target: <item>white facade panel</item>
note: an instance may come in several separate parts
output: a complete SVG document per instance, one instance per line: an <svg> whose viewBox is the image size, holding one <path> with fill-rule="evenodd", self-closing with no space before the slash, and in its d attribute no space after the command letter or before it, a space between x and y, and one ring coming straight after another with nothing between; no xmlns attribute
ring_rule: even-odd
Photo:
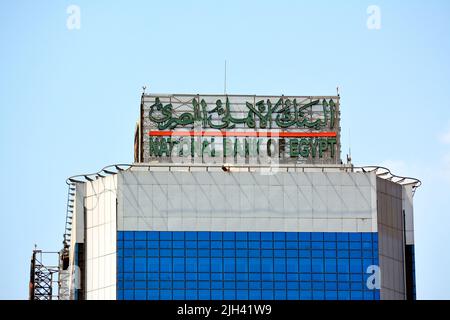
<svg viewBox="0 0 450 320"><path fill-rule="evenodd" d="M411 185L410 185L403 186L402 191L403 206L405 215L405 228L406 240L406 244L414 244L414 231L413 208L413 186Z"/></svg>
<svg viewBox="0 0 450 320"><path fill-rule="evenodd" d="M279 172L273 175L263 175L257 172L159 171L151 171L129 170L118 175L118 230L201 231L298 231L339 232L377 232L375 175L371 173L337 172Z"/></svg>
<svg viewBox="0 0 450 320"><path fill-rule="evenodd" d="M85 211L86 209L86 240L87 244L86 251L86 285L85 292L87 300L106 299L116 299L116 233L117 235L116 220L117 176L108 176L108 177L96 180L92 182L86 182Z"/></svg>

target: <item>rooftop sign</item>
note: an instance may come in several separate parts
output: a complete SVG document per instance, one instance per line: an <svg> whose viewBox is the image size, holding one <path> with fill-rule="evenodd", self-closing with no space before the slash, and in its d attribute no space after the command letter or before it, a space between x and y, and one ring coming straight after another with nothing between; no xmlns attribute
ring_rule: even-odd
<svg viewBox="0 0 450 320"><path fill-rule="evenodd" d="M265 163L269 162L288 163L333 164L340 163L339 104L339 96L257 96L235 95L186 95L144 94L141 103L141 114L137 152L139 156L137 160L141 162L159 162L230 163Z"/></svg>

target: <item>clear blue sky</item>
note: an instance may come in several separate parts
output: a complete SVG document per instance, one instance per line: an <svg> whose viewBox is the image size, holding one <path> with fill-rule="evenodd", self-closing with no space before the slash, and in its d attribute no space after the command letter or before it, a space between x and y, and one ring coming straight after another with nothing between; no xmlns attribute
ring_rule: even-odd
<svg viewBox="0 0 450 320"><path fill-rule="evenodd" d="M415 197L417 296L423 299L450 299L450 61L450 1L402 1L227 1L38 1L0 1L0 131L1 205L0 237L0 298L27 299L30 254L35 243L47 250L59 250L61 246L67 193L65 180L69 175L95 171L108 164L133 161L133 130L138 116L141 87L145 83L151 92L182 93L222 93L224 59L228 60L228 93L314 95L333 95L337 84L341 87L343 158L349 144L349 132L354 163L358 165L386 164L396 173L420 178L424 182ZM66 8L73 3L81 8L81 30L68 30ZM369 30L366 25L368 6L373 4L381 8L381 30Z"/></svg>

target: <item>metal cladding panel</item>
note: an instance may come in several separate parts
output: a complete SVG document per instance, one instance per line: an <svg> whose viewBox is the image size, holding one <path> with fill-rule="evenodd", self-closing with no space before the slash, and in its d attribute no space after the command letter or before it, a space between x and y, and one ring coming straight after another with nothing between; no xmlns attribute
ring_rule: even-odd
<svg viewBox="0 0 450 320"><path fill-rule="evenodd" d="M83 203L85 195L85 184L76 184L75 198L73 212L73 226L74 232L72 236L72 241L75 243L84 243L84 203Z"/></svg>
<svg viewBox="0 0 450 320"><path fill-rule="evenodd" d="M381 300L402 300L406 298L405 279L405 237L404 220L402 204L402 186L393 182L379 178L377 178L378 219L379 249L379 259L381 275Z"/></svg>
<svg viewBox="0 0 450 320"><path fill-rule="evenodd" d="M79 252L78 252L77 248L80 244L84 244L85 240L85 232L84 209L84 201L86 189L86 185L83 183L77 183L75 190L75 200L73 204L72 232L71 237L71 243L69 251L69 264L70 280L68 284L70 295L71 297L75 297L76 290L80 289L77 285L81 283L81 276L79 273L80 269L78 256Z"/></svg>
<svg viewBox="0 0 450 320"><path fill-rule="evenodd" d="M86 268L85 272L86 276L86 286L85 295L88 300L116 299L116 241L117 230L116 225L116 212L117 176L109 176L90 182L86 182L86 195L84 204L85 208L85 232Z"/></svg>
<svg viewBox="0 0 450 320"><path fill-rule="evenodd" d="M223 162L248 161L253 149L255 157L259 162L267 153L268 143L274 148L273 152L280 163L340 164L340 135L339 96L266 96L244 95L205 95L183 94L179 95L157 94L144 94L141 101L141 125L139 146L140 150L140 161L145 162L173 162L198 161L202 163ZM238 149L244 154L239 158ZM201 152L193 145L200 146Z"/></svg>
<svg viewBox="0 0 450 320"><path fill-rule="evenodd" d="M129 170L118 174L118 230L167 231L247 231L338 232L377 232L376 213L375 175L371 173L327 172L282 172L272 175L265 175L255 172L193 172L169 171L161 172Z"/></svg>
<svg viewBox="0 0 450 320"><path fill-rule="evenodd" d="M414 245L414 225L413 212L414 214L413 205L413 190L412 185L405 185L402 190L403 202L403 207L405 218L405 223L406 245Z"/></svg>

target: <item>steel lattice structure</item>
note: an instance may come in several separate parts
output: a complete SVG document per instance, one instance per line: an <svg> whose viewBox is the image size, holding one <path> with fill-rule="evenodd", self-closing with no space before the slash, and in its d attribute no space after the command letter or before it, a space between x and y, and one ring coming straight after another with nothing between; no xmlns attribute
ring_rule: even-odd
<svg viewBox="0 0 450 320"><path fill-rule="evenodd" d="M59 259L59 252L45 252L35 249L33 252L31 260L29 294L29 300L58 300L58 280L55 279L55 275L59 273L59 265L44 264L44 256L52 256Z"/></svg>

